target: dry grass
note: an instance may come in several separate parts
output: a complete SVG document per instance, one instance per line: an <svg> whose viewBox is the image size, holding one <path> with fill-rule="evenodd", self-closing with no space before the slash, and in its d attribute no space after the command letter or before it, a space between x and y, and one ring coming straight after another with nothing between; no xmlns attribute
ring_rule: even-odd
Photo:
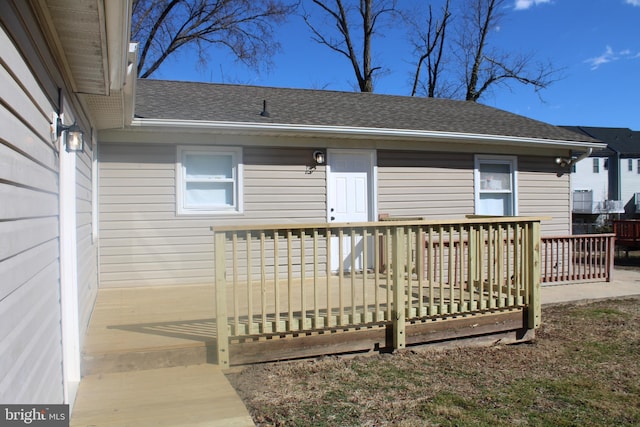
<svg viewBox="0 0 640 427"><path fill-rule="evenodd" d="M607 426L640 425L640 301L635 299L596 302L588 305L547 307L543 311L543 324L534 342L527 344L437 351L423 350L349 358L327 358L279 364L256 365L229 376L259 426L283 425L302 426L544 426Z"/></svg>

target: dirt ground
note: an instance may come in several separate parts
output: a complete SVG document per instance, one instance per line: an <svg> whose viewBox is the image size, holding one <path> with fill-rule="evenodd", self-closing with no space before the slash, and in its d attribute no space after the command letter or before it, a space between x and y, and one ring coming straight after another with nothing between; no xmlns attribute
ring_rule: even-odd
<svg viewBox="0 0 640 427"><path fill-rule="evenodd" d="M564 305L543 308L543 323L534 341L526 344L445 350L408 350L395 354L381 354L351 357L333 357L284 363L255 365L227 375L244 401L258 426L294 425L299 426L459 426L540 425L611 426L640 425L640 299L601 301L586 305Z"/></svg>

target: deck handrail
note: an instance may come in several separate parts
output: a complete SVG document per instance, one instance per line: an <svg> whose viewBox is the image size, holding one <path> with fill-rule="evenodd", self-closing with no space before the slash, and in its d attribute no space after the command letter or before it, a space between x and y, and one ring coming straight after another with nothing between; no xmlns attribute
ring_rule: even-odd
<svg viewBox="0 0 640 427"><path fill-rule="evenodd" d="M613 233L604 233L602 234L588 234L561 236L546 236L541 238L542 249L541 254L541 264L542 268L541 277L542 284L556 284L595 281L611 281L613 276L614 254L614 247L617 236Z"/></svg>
<svg viewBox="0 0 640 427"><path fill-rule="evenodd" d="M340 328L385 324L393 324L393 348L403 348L405 344L405 321L528 307L528 328L533 329L540 325L540 217L484 217L446 221L420 220L333 224L289 224L219 227L211 227L214 234L217 341L218 363L224 367L229 365L229 340L259 335L274 336ZM464 245L443 245L438 242L465 241Z"/></svg>

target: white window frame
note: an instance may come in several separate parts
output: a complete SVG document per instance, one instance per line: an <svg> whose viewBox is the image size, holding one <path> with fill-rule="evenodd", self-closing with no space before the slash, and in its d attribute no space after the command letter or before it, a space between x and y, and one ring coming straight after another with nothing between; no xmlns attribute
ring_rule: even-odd
<svg viewBox="0 0 640 427"><path fill-rule="evenodd" d="M242 147L212 146L178 146L176 157L176 211L178 215L205 215L238 214L243 213L243 168ZM194 154L211 155L230 155L232 158L233 177L230 179L220 179L220 182L233 182L234 188L233 194L234 202L233 206L210 205L197 208L185 206L186 184L195 181L187 179L183 164L185 156ZM211 177L210 181L216 181L217 179Z"/></svg>
<svg viewBox="0 0 640 427"><path fill-rule="evenodd" d="M474 210L476 215L483 215L484 213L479 212L480 202L480 197L481 193L493 193L497 192L502 193L511 193L512 212L510 216L518 216L518 190L517 185L518 179L517 156L508 156L476 155L474 159ZM511 183L511 191L497 190L485 190L481 189L480 167L483 164L493 164L508 165L510 169Z"/></svg>

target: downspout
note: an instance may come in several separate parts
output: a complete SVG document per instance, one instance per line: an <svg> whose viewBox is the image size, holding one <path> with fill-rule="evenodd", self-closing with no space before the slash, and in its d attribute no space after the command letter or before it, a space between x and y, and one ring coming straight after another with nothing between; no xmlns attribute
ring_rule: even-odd
<svg viewBox="0 0 640 427"><path fill-rule="evenodd" d="M592 154L593 150L593 148L587 148L587 152L583 153L575 159L571 159L569 163L569 166L571 166L580 161L588 157Z"/></svg>

